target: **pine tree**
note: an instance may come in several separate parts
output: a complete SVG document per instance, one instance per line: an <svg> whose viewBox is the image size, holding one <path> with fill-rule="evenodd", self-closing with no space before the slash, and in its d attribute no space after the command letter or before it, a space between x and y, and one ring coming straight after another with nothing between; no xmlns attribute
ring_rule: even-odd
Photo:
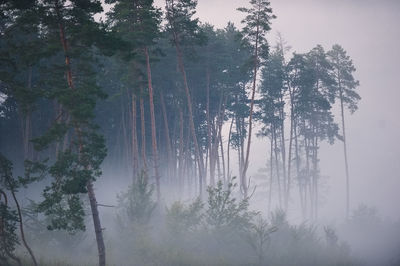
<svg viewBox="0 0 400 266"><path fill-rule="evenodd" d="M270 30L271 19L276 18L272 13L272 9L268 0L250 0L251 8L238 8L238 10L247 14L244 20L241 22L245 24L243 31L244 39L249 42L253 49L253 77L250 106L247 146L244 157L244 163L240 173L241 181L241 187L246 198L247 196L248 187L246 174L249 164L250 147L252 134L252 123L254 108L254 103L257 79L257 73L260 66L260 60L268 55L268 44L266 39L266 35Z"/></svg>
<svg viewBox="0 0 400 266"><path fill-rule="evenodd" d="M344 149L345 170L346 176L346 219L349 220L350 200L350 183L347 148L345 125L344 105L349 109L351 114L355 112L358 108L357 103L361 98L355 89L359 86L359 81L355 80L353 74L356 70L351 59L340 45L335 44L329 52L327 53L329 61L333 68L333 75L336 81L335 88L335 97L340 100L342 127L342 133Z"/></svg>
<svg viewBox="0 0 400 266"><path fill-rule="evenodd" d="M94 224L99 256L99 266L105 265L105 249L97 202L93 185L94 180L101 175L100 166L106 154L103 137L97 133L97 126L93 123L95 102L105 96L98 86L94 69L97 63L95 51L107 47L111 42L105 33L93 19L93 15L102 11L101 2L94 0L74 1L50 0L36 3L42 31L44 35L42 43L49 63L40 69L40 74L42 79L43 97L55 101L59 107L59 113L47 132L34 140L35 148L40 151L48 149L52 143L56 143L64 140L64 147L57 150L56 158L49 161L48 174L54 178L51 184L45 188L43 193L44 199L39 205L38 210L51 217L51 223L48 229L64 229L72 231L85 229L84 220L84 210L81 195L87 193L89 200Z"/></svg>

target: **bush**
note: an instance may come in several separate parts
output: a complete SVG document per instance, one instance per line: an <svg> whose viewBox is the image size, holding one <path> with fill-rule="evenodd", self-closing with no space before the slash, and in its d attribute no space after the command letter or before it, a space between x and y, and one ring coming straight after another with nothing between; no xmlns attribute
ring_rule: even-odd
<svg viewBox="0 0 400 266"><path fill-rule="evenodd" d="M222 182L220 180L214 188L210 187L207 189L208 195L208 207L206 213L206 222L209 229L215 233L227 235L237 232L244 231L250 227L252 219L254 218L257 213L255 212L249 211L249 205L248 198L242 200L238 202L236 200L232 195L233 189L236 186L231 183L228 183L227 187L224 191Z"/></svg>
<svg viewBox="0 0 400 266"><path fill-rule="evenodd" d="M138 227L142 230L144 226L148 225L150 221L153 212L156 206L156 204L153 200L154 185L148 185L148 178L146 172L142 171L138 176L131 186L130 185L127 191L118 195L118 207L119 211L118 218L118 222L122 230L126 230L126 229L135 231L135 228Z"/></svg>
<svg viewBox="0 0 400 266"><path fill-rule="evenodd" d="M167 208L166 217L166 225L167 229L171 234L176 236L183 235L187 233L193 232L199 228L202 223L204 215L203 209L205 204L198 198L187 207L182 203L178 201L172 204L170 208Z"/></svg>

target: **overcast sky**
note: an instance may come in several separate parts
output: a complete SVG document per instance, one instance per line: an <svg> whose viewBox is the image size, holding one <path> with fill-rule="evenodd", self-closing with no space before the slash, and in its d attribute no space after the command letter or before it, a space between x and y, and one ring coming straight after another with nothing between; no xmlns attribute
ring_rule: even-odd
<svg viewBox="0 0 400 266"><path fill-rule="evenodd" d="M379 212L384 216L400 217L398 206L400 202L400 120L398 116L400 112L399 93L400 85L400 73L398 65L400 61L400 20L400 1L378 0L318 0L272 0L271 5L277 18L273 21L269 41L275 42L277 32L281 33L294 52L306 52L319 43L327 50L335 43L342 45L351 57L357 69L356 77L360 82L359 92L362 97L358 111L352 116L347 115L347 126L352 196L352 208L362 202L379 208ZM328 185L328 196L325 211L329 216L343 215L345 192L342 142L333 146L323 145L321 152L321 164L322 174L329 176ZM243 15L235 8L249 4L244 0L198 0L198 15L202 22L207 22L220 28L225 26L229 20L239 26ZM250 175L264 165L268 145L253 145L250 168ZM156 1L157 5L164 6L164 1Z"/></svg>

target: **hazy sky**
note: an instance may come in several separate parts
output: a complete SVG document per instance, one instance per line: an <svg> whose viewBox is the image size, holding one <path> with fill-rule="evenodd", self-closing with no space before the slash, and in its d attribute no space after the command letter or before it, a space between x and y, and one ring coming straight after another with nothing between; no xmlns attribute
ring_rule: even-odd
<svg viewBox="0 0 400 266"><path fill-rule="evenodd" d="M396 205L400 202L400 119L397 117L400 113L399 93L400 75L398 64L400 60L400 24L400 1L336 0L271 0L271 5L277 18L273 22L269 39L273 43L276 39L276 33L280 32L289 45L293 47L292 51L306 52L319 43L327 50L335 43L342 45L351 57L357 69L356 78L360 80L359 92L362 97L358 111L352 116L347 115L347 131L351 181L352 207L356 206L361 202L377 207L383 216L390 215L398 218L400 214ZM338 143L333 146L323 145L321 152L321 163L322 175L328 175L328 196L326 204L329 208L322 208L331 216L343 215L345 191L342 143ZM248 1L242 0L198 0L198 15L202 22L208 22L218 27L224 27L229 20L239 26L242 14L234 9L247 5ZM265 164L265 159L268 144L262 145L261 140L256 140L261 144L253 145L249 175ZM164 1L156 1L157 5L164 6Z"/></svg>

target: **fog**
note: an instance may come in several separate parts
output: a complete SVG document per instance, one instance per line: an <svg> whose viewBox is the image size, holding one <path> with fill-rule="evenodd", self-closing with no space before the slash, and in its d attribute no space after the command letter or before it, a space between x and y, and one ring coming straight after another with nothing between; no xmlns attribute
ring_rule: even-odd
<svg viewBox="0 0 400 266"><path fill-rule="evenodd" d="M161 180L161 204L157 205L151 213L151 219L137 222L128 214L129 209L118 200L132 184L132 169L121 167L121 162L115 162L111 151L102 166L102 176L94 183L103 229L109 265L325 265L387 265L400 265L400 214L398 205L400 201L400 118L400 77L398 64L400 60L400 1L392 0L271 0L271 6L277 18L272 20L271 30L267 37L271 47L276 43L279 33L291 48L286 55L287 60L294 53L306 53L320 43L327 51L335 44L340 44L351 58L356 68L354 77L361 82L357 90L361 97L357 110L353 115L346 111L346 132L350 179L350 204L351 220L347 222L345 216L346 194L343 143L337 139L333 145L321 141L319 152L319 163L321 179L321 197L318 220L303 219L297 192L293 192L286 215L278 209L278 197L274 194L272 198L272 213L267 211L268 191L257 186L269 177L266 169L269 163L270 143L268 138L255 137L261 125L256 123L253 135L249 163L248 178L252 179L248 211L259 211L272 230L268 234L267 248L261 246L261 255L240 239L241 235L217 237L220 232L208 221L207 192L202 199L204 204L202 225L191 225L186 212L198 195L198 188L185 183L187 190L182 194L171 180ZM27 229L27 237L32 243L32 247L44 265L96 265L97 250L89 207L87 203L85 220L87 231L71 236L64 232L36 233L34 227ZM198 0L197 15L202 23L209 23L216 28L223 28L231 21L240 29L243 16L236 8L249 5L247 0ZM40 201L43 188L49 181L42 181L18 192L21 205L26 208L31 200ZM232 150L231 161L232 176L239 176L238 157ZM20 246L15 253L24 258L24 265L29 265L28 253ZM224 123L222 138L225 146L228 141L229 121ZM171 215L172 205L178 201L182 203L181 213ZM340 121L340 106L336 102L333 108L335 120ZM236 186L231 194L240 202L242 195ZM302 234L305 240L296 245L294 238ZM164 8L164 1L155 0L157 6ZM195 184L197 175L187 177ZM175 221L180 219L188 223L183 226ZM161 167L161 176L170 170ZM157 181L150 175L150 185ZM329 227L336 233L329 236ZM233 225L230 230L238 230ZM150 131L146 134L150 140ZM151 198L156 202L155 195Z"/></svg>
<svg viewBox="0 0 400 266"><path fill-rule="evenodd" d="M292 47L292 52L306 52L319 43L326 49L337 43L344 47L353 60L357 70L354 75L360 82L359 92L362 98L359 104L359 109L352 115L347 116L348 145L352 194L352 208L362 203L378 207L381 215L399 219L400 213L396 205L400 200L398 190L400 186L400 165L398 161L400 154L400 120L398 116L400 109L398 102L400 94L400 77L397 64L400 60L400 30L399 26L400 2L387 0L381 1L376 0L362 1L355 0L347 1L343 0L323 1L303 0L299 1L280 0L270 2L277 19L272 21L272 28L269 39L272 44L276 41L277 32L281 33L288 45ZM334 146L327 145L321 148L321 168L324 175L329 176L328 185L328 195L326 206L323 210L324 214L330 217L343 217L344 193L344 168L342 152L342 143L338 142ZM200 0L198 6L198 15L201 20L223 28L229 20L239 26L242 17L235 7L246 6L248 1ZM258 138L251 157L251 171L254 175L257 169L265 166L266 145Z"/></svg>

